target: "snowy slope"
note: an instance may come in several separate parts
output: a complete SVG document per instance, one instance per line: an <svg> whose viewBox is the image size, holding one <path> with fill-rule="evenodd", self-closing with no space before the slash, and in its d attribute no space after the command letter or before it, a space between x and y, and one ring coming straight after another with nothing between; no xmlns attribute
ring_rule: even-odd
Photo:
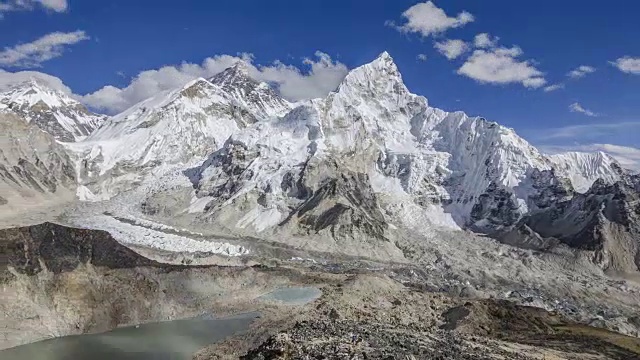
<svg viewBox="0 0 640 360"><path fill-rule="evenodd" d="M106 117L89 112L83 105L60 92L49 88L35 80L31 80L13 87L0 95L0 111L16 113L29 123L35 125L54 136L58 140L68 142L82 140L102 124Z"/></svg>
<svg viewBox="0 0 640 360"><path fill-rule="evenodd" d="M557 154L548 156L558 173L569 178L575 190L581 193L585 193L593 184L597 179L601 179L607 184L612 184L622 179L626 172L613 157L602 152L587 153L585 152L566 152L568 153Z"/></svg>
<svg viewBox="0 0 640 360"><path fill-rule="evenodd" d="M102 193L101 198L108 197L122 189L130 187L132 182L138 182L148 169L179 163L187 163L219 148L231 134L251 122L253 117L236 104L226 93L204 79L196 79L179 89L162 93L138 104L111 119L82 142L68 145L70 149L79 155L79 177L82 185L81 192L89 199L91 193Z"/></svg>

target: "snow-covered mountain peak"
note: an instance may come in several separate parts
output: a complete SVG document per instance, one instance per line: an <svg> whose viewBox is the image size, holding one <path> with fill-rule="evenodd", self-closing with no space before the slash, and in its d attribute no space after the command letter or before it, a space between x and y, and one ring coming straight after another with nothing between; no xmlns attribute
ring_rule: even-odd
<svg viewBox="0 0 640 360"><path fill-rule="evenodd" d="M249 76L249 68L248 64L244 60L240 60L230 67L217 74L210 79L212 83L216 84L223 87L247 81L258 82Z"/></svg>
<svg viewBox="0 0 640 360"><path fill-rule="evenodd" d="M119 191L120 186L125 187L136 181L148 171L157 168L163 169L179 163L189 163L219 149L229 137L240 129L256 122L256 116L246 109L220 87L203 78L198 78L177 89L163 92L149 99L143 101L111 119L84 141L72 147L83 159L79 176L82 186L82 194L85 199L95 199L109 196Z"/></svg>
<svg viewBox="0 0 640 360"><path fill-rule="evenodd" d="M103 122L105 117L89 112L82 104L60 91L52 89L45 84L35 79L31 79L14 86L4 92L0 93L0 111L12 112L18 115L28 123L33 124L52 135L58 140L66 142L77 141L85 138Z"/></svg>
<svg viewBox="0 0 640 360"><path fill-rule="evenodd" d="M353 91L362 91L372 96L378 95L384 92L404 93L408 92L404 84L399 70L393 59L387 52L384 52L373 61L350 71L338 88L338 92Z"/></svg>
<svg viewBox="0 0 640 360"><path fill-rule="evenodd" d="M603 152L600 151L596 152L569 152L548 156L559 174L570 179L576 191L584 193L593 185L596 180L600 179L606 184L612 184L622 179L627 173L613 157Z"/></svg>
<svg viewBox="0 0 640 360"><path fill-rule="evenodd" d="M35 79L31 79L15 85L8 90L0 94L0 102L6 106L21 106L25 105L29 106L33 106L39 103L43 106L53 107L66 106L74 106L80 104L62 92L49 88L43 83Z"/></svg>
<svg viewBox="0 0 640 360"><path fill-rule="evenodd" d="M237 63L209 79L210 82L219 87L259 120L283 116L292 109L293 105L289 102L280 96L280 94L267 83L258 81L250 76L249 65L243 61L238 61Z"/></svg>

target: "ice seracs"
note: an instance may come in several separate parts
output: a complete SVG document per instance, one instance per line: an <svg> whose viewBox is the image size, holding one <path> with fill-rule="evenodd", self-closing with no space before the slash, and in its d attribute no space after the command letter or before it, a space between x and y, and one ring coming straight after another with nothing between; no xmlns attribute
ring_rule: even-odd
<svg viewBox="0 0 640 360"><path fill-rule="evenodd" d="M84 139L103 123L106 117L91 113L85 106L61 92L50 88L34 79L16 85L4 92L0 93L0 111L16 113L28 123L32 124L47 132L60 141L69 142L78 141Z"/></svg>

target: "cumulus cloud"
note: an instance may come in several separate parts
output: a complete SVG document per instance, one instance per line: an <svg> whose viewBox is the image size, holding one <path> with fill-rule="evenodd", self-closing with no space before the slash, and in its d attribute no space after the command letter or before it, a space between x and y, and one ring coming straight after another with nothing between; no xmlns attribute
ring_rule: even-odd
<svg viewBox="0 0 640 360"><path fill-rule="evenodd" d="M633 58L629 56L624 57L620 58L615 61L610 62L613 66L617 67L620 71L636 75L640 75L640 58Z"/></svg>
<svg viewBox="0 0 640 360"><path fill-rule="evenodd" d="M310 58L303 59L303 64L308 67L306 72L297 67L277 61L269 65L255 65L251 54L241 54L237 56L225 55L219 55L205 59L202 64L184 63L177 66L166 66L156 70L150 70L144 71L134 77L128 86L121 88L106 86L93 93L83 96L82 101L91 107L113 113L121 111L162 91L177 88L191 80L200 77L208 78L224 70L239 61L246 62L250 75L257 80L276 85L283 97L293 101L324 96L337 87L347 74L348 68L342 63L332 60L330 55L317 51L314 59Z"/></svg>
<svg viewBox="0 0 640 360"><path fill-rule="evenodd" d="M291 65L286 65L278 61L269 66L257 66L254 76L258 80L277 84L282 95L290 100L295 101L325 96L336 88L348 73L347 66L337 61L332 60L328 54L318 51L315 54L316 59L306 58L303 63L309 68L309 72L302 72L298 67Z"/></svg>
<svg viewBox="0 0 640 360"><path fill-rule="evenodd" d="M536 68L530 61L517 59L524 53L519 47L515 46L510 48L502 47L487 49L481 49L475 50L472 54L457 72L458 74L466 76L475 80L481 83L496 84L502 84L519 83L528 88L538 88L546 84L543 73Z"/></svg>
<svg viewBox="0 0 640 360"><path fill-rule="evenodd" d="M57 77L35 71L26 71L12 72L0 70L0 92L20 83L33 79L43 83L72 97L95 109L114 114L163 91L178 88L198 77L209 78L240 61L244 61L251 76L257 80L264 81L276 86L282 95L289 100L295 101L326 96L330 91L334 91L349 71L346 65L334 60L327 54L317 51L314 58L305 58L302 62L304 69L278 61L265 65L254 64L253 54L218 55L205 59L201 64L185 63L174 66L166 66L156 69L143 71L131 79L130 83L122 88L108 85L92 93L82 95L76 94Z"/></svg>
<svg viewBox="0 0 640 360"><path fill-rule="evenodd" d="M599 115L585 108L580 104L576 102L569 105L569 110L572 112L582 113L588 116L592 117L596 117Z"/></svg>
<svg viewBox="0 0 640 360"><path fill-rule="evenodd" d="M552 92L561 89L562 89L566 86L563 84L552 84L554 85L550 85L543 88L544 92Z"/></svg>
<svg viewBox="0 0 640 360"><path fill-rule="evenodd" d="M416 60L422 61L426 61L428 58L426 54L418 54L416 58L418 59Z"/></svg>
<svg viewBox="0 0 640 360"><path fill-rule="evenodd" d="M449 17L442 8L438 8L431 0L423 3L419 3L406 10L402 15L406 22L402 25L397 25L390 20L386 24L395 28L399 31L406 33L418 33L425 37L436 34L441 34L449 29L462 27L466 24L474 21L473 15L468 12L464 11L460 13L455 17Z"/></svg>
<svg viewBox="0 0 640 360"><path fill-rule="evenodd" d="M434 46L438 51L450 60L452 60L460 56L467 51L468 45L464 41L460 40L446 40L444 41L435 43Z"/></svg>
<svg viewBox="0 0 640 360"><path fill-rule="evenodd" d="M3 13L19 11L30 11L39 8L56 12L65 12L68 8L68 0L11 0L4 2L0 2L0 19L3 15Z"/></svg>
<svg viewBox="0 0 640 360"><path fill-rule="evenodd" d="M476 35L474 39L474 46L478 48L492 48L496 46L498 41L499 41L499 37L493 37L487 33L481 33L477 35Z"/></svg>
<svg viewBox="0 0 640 360"><path fill-rule="evenodd" d="M619 162L622 167L629 169L633 171L640 172L640 148L609 144L593 143L595 144L573 145L543 146L539 147L544 153L553 154L562 153L571 151L586 152L596 152L600 151L608 154L614 157Z"/></svg>
<svg viewBox="0 0 640 360"><path fill-rule="evenodd" d="M578 79L583 77L587 75L588 74L595 72L596 70L595 68L590 66L582 65L568 73L567 76L573 79Z"/></svg>
<svg viewBox="0 0 640 360"><path fill-rule="evenodd" d="M9 67L40 67L42 63L51 59L61 56L67 46L76 44L82 41L90 38L84 31L77 31L65 33L61 32L55 32L45 35L38 39L29 43L19 44L10 48L6 48L0 52L0 66Z"/></svg>

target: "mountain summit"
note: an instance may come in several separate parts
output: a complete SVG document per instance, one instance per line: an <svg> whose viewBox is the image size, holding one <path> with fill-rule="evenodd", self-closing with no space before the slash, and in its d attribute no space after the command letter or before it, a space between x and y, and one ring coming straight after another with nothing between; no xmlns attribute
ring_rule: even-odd
<svg viewBox="0 0 640 360"><path fill-rule="evenodd" d="M29 123L34 125L54 136L58 141L71 142L84 139L103 123L106 117L91 113L85 106L61 92L50 88L36 80L30 80L15 86L0 94L0 111L13 112Z"/></svg>
<svg viewBox="0 0 640 360"><path fill-rule="evenodd" d="M266 119L274 117L282 116L292 109L292 104L281 97L279 93L268 84L264 82L259 82L250 76L250 65L243 61L238 61L236 64L209 79L210 82L220 87L236 101L241 105L257 116L258 119Z"/></svg>

